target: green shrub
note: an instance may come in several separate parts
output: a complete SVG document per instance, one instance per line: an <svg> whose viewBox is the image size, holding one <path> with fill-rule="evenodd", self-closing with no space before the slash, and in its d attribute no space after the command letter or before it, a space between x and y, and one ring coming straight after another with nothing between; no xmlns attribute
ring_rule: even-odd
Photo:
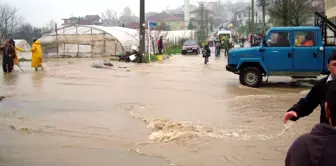
<svg viewBox="0 0 336 166"><path fill-rule="evenodd" d="M158 59L156 55L150 54L146 53L148 54L145 54L142 58L142 62L140 63L143 63L156 62ZM150 57L150 62L149 59L149 55Z"/></svg>
<svg viewBox="0 0 336 166"><path fill-rule="evenodd" d="M182 50L182 45L173 45L169 47L164 50L164 54L165 54L170 56L171 55L177 54L181 54Z"/></svg>

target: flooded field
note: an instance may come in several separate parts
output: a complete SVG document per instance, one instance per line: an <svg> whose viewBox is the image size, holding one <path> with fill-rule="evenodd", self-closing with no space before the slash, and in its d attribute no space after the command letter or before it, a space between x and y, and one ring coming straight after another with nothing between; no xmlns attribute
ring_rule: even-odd
<svg viewBox="0 0 336 166"><path fill-rule="evenodd" d="M250 165L261 166L283 166L286 152L293 140L303 133L308 132L319 119L319 110L315 111L310 117L302 119L286 130L282 120L285 111L301 97L305 95L310 86L306 84L291 84L289 78L270 78L270 83L257 89L241 86L238 81L238 76L225 71L226 59L222 57L218 59L211 58L208 66L202 65L203 59L199 56L189 55L187 56L176 56L162 63L144 64L128 64L115 62L113 69L98 69L90 67L91 59L64 59L48 60L45 72L35 72L29 68L29 63L22 63L24 73L17 69L13 74L0 76L0 96L6 96L0 103L0 165L21 166L57 166L61 165L86 166L97 165L136 166L167 166L171 165L186 166L246 166Z"/></svg>

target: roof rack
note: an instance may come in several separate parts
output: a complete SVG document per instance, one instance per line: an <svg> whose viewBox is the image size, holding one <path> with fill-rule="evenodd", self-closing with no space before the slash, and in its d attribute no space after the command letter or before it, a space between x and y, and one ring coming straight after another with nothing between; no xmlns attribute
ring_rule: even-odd
<svg viewBox="0 0 336 166"><path fill-rule="evenodd" d="M319 26L321 28L322 32L323 43L326 45L330 45L335 46L336 44L336 24L335 24L331 21L323 14L319 12L316 11L315 14L315 26ZM331 34L333 36L330 36L330 32Z"/></svg>

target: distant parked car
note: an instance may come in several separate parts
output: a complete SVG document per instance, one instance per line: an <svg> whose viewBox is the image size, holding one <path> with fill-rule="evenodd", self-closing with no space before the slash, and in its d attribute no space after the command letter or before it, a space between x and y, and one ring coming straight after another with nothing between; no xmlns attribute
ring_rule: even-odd
<svg viewBox="0 0 336 166"><path fill-rule="evenodd" d="M193 53L198 54L200 53L200 49L199 45L196 40L190 40L186 41L183 45L182 50L182 54L184 55L189 53Z"/></svg>

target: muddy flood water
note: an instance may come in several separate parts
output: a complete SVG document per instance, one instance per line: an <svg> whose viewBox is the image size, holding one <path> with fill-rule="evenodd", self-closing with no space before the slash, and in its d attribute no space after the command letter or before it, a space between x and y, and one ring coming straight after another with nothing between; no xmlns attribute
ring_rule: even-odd
<svg viewBox="0 0 336 166"><path fill-rule="evenodd" d="M208 65L204 65L201 56L187 55L189 56L176 56L162 63L142 64L129 64L113 62L115 66L111 69L98 69L89 67L93 59L65 59L47 60L45 72L35 72L29 68L29 62L22 63L23 71L17 70L9 75L0 74L0 96L6 96L0 103L0 165L17 166L62 166L66 165L77 166L229 166L284 166L285 154L293 140L303 133L308 132L319 120L319 108L310 116L288 126L283 126L283 116L286 110L305 94L311 86L305 83L292 85L289 78L270 78L270 83L257 89L240 86L238 76L225 71L226 59L222 57L218 59L212 57Z"/></svg>

